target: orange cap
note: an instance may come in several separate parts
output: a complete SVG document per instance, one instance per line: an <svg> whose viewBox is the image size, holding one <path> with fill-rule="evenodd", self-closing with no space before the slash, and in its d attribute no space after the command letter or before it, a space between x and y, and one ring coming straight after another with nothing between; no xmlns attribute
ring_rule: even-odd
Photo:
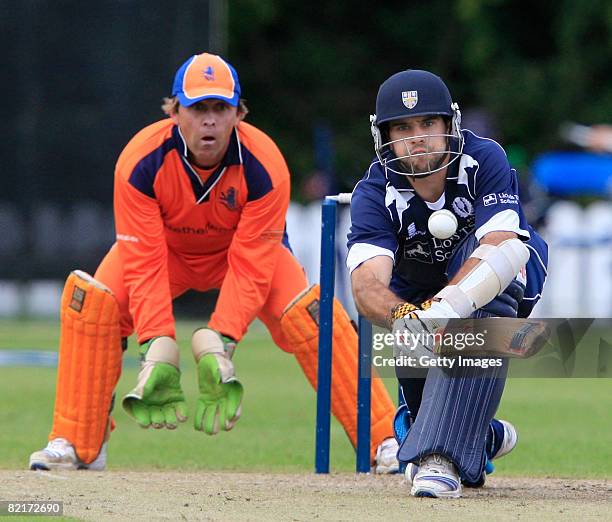
<svg viewBox="0 0 612 522"><path fill-rule="evenodd" d="M180 67L175 76L172 95L178 97L180 104L187 107L205 99L220 99L233 106L237 106L239 102L241 91L237 73L235 69L218 55L204 53L191 57Z"/></svg>

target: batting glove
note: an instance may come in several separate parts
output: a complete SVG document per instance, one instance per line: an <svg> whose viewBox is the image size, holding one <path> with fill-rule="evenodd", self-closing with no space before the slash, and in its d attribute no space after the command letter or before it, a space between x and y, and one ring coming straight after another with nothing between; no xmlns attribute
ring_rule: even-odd
<svg viewBox="0 0 612 522"><path fill-rule="evenodd" d="M175 340L167 336L154 338L140 347L141 366L136 387L123 398L122 405L125 411L144 428L152 427L156 429L166 428L175 429L179 422L183 422L188 419L185 397L180 385L179 356L179 350Z"/></svg>
<svg viewBox="0 0 612 522"><path fill-rule="evenodd" d="M219 430L230 431L241 415L241 407L244 390L242 384L236 379L234 367L231 358L236 345L235 341L208 328L203 328L195 331L192 340L192 351L197 364L200 395L197 400L196 411L194 422L195 429L210 435L218 434Z"/></svg>
<svg viewBox="0 0 612 522"><path fill-rule="evenodd" d="M459 315L445 301L438 301L428 300L423 303L419 309L411 304L412 310L394 321L392 329L395 341L394 350L394 356L411 356L416 357L433 354L435 342L432 334L444 329L450 319L458 319ZM401 304L392 312L392 318L402 312Z"/></svg>

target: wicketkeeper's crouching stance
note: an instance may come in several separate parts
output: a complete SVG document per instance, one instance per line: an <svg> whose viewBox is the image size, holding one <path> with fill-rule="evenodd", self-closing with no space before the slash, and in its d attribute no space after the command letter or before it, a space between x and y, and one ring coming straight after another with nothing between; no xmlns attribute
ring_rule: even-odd
<svg viewBox="0 0 612 522"><path fill-rule="evenodd" d="M251 322L257 317L266 325L275 343L296 358L311 384L316 388L318 331L315 312L318 287L309 288L304 271L292 254L284 230L290 190L289 170L280 151L267 135L242 120L246 114L236 71L218 55L202 54L191 58L177 71L171 98L166 98L163 108L169 117L141 130L125 148L116 165L114 204L117 240L92 277L77 270L69 276L62 296L60 353L53 424L47 448L31 454L31 469L104 469L112 422L110 415L127 337L136 331L143 364L135 388L121 400L125 411L143 427L174 429L189 416L180 382L179 350L176 339L171 300L189 290L220 289L216 307L207 328L198 329L192 336L192 350L198 370L199 396L193 417L195 429L211 435L232 428L240 416L244 390L235 373L232 355ZM356 445L357 337L345 311L335 303L332 411ZM398 469L392 426L394 406L381 381L373 379L372 454L378 472L392 472Z"/></svg>

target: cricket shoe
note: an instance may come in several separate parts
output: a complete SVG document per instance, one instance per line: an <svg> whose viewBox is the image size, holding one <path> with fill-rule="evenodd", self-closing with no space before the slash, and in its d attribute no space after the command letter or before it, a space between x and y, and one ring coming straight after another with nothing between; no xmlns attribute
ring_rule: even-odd
<svg viewBox="0 0 612 522"><path fill-rule="evenodd" d="M419 466L413 463L408 463L404 472L404 476L406 481L409 486L411 486L414 479L419 470ZM463 480L462 483L463 486L471 488L479 488L484 486L486 479L486 475L490 473L485 469L485 472L481 476L476 482L471 482ZM487 460L487 465L492 466L489 460Z"/></svg>
<svg viewBox="0 0 612 522"><path fill-rule="evenodd" d="M456 469L453 463L442 455L437 454L433 454L422 459L417 471L411 478L411 495L417 497L442 498L460 498L462 493L461 483ZM409 466L406 471L413 473L414 466Z"/></svg>
<svg viewBox="0 0 612 522"><path fill-rule="evenodd" d="M399 472L399 462L397 458L397 453L400 447L394 437L390 437L386 439L378 446L375 458L375 474L393 474Z"/></svg>
<svg viewBox="0 0 612 522"><path fill-rule="evenodd" d="M475 488L482 487L485 483L486 475L490 475L494 472L495 468L491 461L504 456L512 451L518 442L518 435L514 426L509 421L493 419L491 422L489 434L487 438L487 449L486 447L487 458L485 472L479 481L472 483L465 482L465 486ZM413 463L408 463L404 474L406 482L411 486L417 473L419 472L419 466Z"/></svg>
<svg viewBox="0 0 612 522"><path fill-rule="evenodd" d="M493 419L491 422L490 427L492 435L491 454L489 458L491 460L497 459L504 456L512 451L518 442L518 435L514 426L509 421ZM501 434L501 443L499 440Z"/></svg>
<svg viewBox="0 0 612 522"><path fill-rule="evenodd" d="M518 435L514 426L507 421L503 420L492 419L485 443L485 450L487 458L485 468L485 474L490 475L495 471L495 467L492 461L506 455L512 451L518 442Z"/></svg>
<svg viewBox="0 0 612 522"><path fill-rule="evenodd" d="M89 464L82 462L76 455L74 448L70 442L63 438L57 438L50 441L44 449L35 452L30 456L29 467L32 470L77 470L81 469L97 471L105 470L107 454L107 442L103 443L99 454L95 460Z"/></svg>

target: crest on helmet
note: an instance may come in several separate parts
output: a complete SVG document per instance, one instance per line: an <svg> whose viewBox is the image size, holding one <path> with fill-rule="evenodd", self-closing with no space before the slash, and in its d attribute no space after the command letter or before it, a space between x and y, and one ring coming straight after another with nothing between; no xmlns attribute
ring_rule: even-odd
<svg viewBox="0 0 612 522"><path fill-rule="evenodd" d="M402 101L404 105L409 109L413 108L417 105L418 101L418 91L402 91Z"/></svg>

